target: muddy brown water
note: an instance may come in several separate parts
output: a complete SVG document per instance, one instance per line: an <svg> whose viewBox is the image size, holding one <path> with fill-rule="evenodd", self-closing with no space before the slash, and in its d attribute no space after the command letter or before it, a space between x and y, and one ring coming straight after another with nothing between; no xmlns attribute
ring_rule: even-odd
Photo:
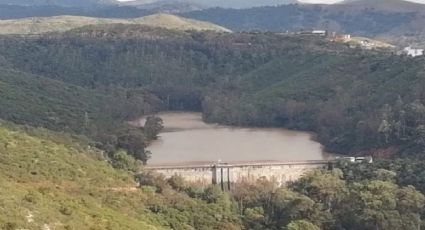
<svg viewBox="0 0 425 230"><path fill-rule="evenodd" d="M244 128L224 126L213 124L207 124L202 121L202 117L200 113L179 112L166 112L157 115L163 119L165 128L160 134L158 140L152 142L148 148L152 153L152 157L147 164L151 165L186 164L201 164L217 162L237 163L260 162L269 162L321 160L331 159L335 155L325 153L321 144L313 140L311 133L275 128ZM145 122L143 117L138 123L141 125Z"/></svg>

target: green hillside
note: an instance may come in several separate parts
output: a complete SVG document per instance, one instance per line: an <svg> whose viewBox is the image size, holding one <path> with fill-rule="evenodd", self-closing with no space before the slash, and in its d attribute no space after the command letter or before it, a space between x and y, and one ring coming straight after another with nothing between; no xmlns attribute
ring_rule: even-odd
<svg viewBox="0 0 425 230"><path fill-rule="evenodd" d="M394 57L380 58L383 56L347 54L326 54L310 53L306 59L299 58L304 54L289 55L282 59L273 61L258 69L243 76L241 92L248 90L253 92L235 100L230 106L238 106L240 111L250 111L249 115L239 115L239 120L246 124L256 120L260 124L266 124L273 125L283 123L292 128L314 130L319 134L318 138L330 149L343 152L348 148L355 152L367 146L372 149L381 146L387 146L391 142L396 145L406 144L405 140L412 140L416 143L420 143L421 136L418 132L418 123L422 123L421 113L423 106L421 87L424 83L421 77L423 60L414 60ZM391 127L388 134L392 141L385 140L385 133L380 129L384 120L388 121ZM213 104L220 105L220 101L225 100L230 103L226 98L221 98ZM421 151L419 145L413 152ZM253 111L250 107L261 108ZM410 147L414 147L414 143L409 143ZM213 111L211 119L215 120Z"/></svg>
<svg viewBox="0 0 425 230"><path fill-rule="evenodd" d="M42 126L50 129L71 132L84 132L84 128L88 129L91 127L85 127L85 118L86 112L89 120L88 123L94 122L95 124L103 120L107 119L111 120L112 114L101 114L102 106L112 102L113 98L94 91L47 78L28 74L8 69L2 68L0 78L0 90L3 96L0 101L2 109L0 113L3 118L18 123L36 126Z"/></svg>
<svg viewBox="0 0 425 230"><path fill-rule="evenodd" d="M328 42L324 39L264 33L247 33L229 34L174 31L132 25L126 26L113 25L84 27L64 34L54 34L36 38L4 37L0 44L0 54L17 69L82 87L101 90L106 87L120 92L124 90L142 90L162 100L163 109L192 110L203 111L206 121L245 126L274 126L313 131L318 133L318 139L331 151L349 154L361 154L365 151L370 154L391 149L390 153L403 152L419 155L422 147L423 103L423 59L398 56L386 51L365 51L350 49L347 45Z"/></svg>
<svg viewBox="0 0 425 230"><path fill-rule="evenodd" d="M131 148L127 146L123 146L122 141L118 140L121 136L136 135L142 137L139 148L141 152L150 140L144 137L143 130L131 127L127 122L148 113L156 111L161 105L159 99L143 90L120 90L116 88L97 90L55 80L37 75L29 74L6 67L0 67L0 91L2 95L0 99L0 118L20 124L46 128L57 131L85 135L93 140L91 145L96 146L112 154L119 148ZM138 159L146 161L148 157L143 154Z"/></svg>
<svg viewBox="0 0 425 230"><path fill-rule="evenodd" d="M144 190L137 188L132 176L126 172L113 169L106 161L101 151L94 149L90 149L84 139L66 134L53 133L47 130L18 127L1 120L0 127L0 181L0 229L8 229L118 229L215 229L223 229L218 226L232 226L235 219L229 208L223 203L207 203L197 199L193 199L170 189L159 194L148 188ZM219 221L210 215L218 212L223 216ZM236 221L233 226L238 226Z"/></svg>
<svg viewBox="0 0 425 230"><path fill-rule="evenodd" d="M12 230L21 229L112 229L237 230L241 229L266 230L397 230L423 227L425 196L424 155L425 141L425 59L397 55L387 50L364 51L317 37L261 33L223 33L169 30L138 25L89 25L63 33L53 33L37 36L0 36L0 123L0 229ZM338 162L333 170L317 170L306 174L298 181L279 188L274 181L261 180L234 184L232 191L224 193L216 186L202 187L187 183L179 175L169 178L142 170L150 154L145 148L163 126L159 118L149 119L151 123L142 128L130 126L127 121L163 110L180 110L201 111L206 122L243 126L288 128L316 132L318 140L329 150L352 155L371 155L390 158L386 160L374 158L374 164ZM133 172L141 172L134 179Z"/></svg>
<svg viewBox="0 0 425 230"><path fill-rule="evenodd" d="M335 7L342 9L345 8L359 9L370 8L375 8L381 10L392 12L425 12L425 7L423 4L419 4L411 1L399 0L345 0L335 5Z"/></svg>
<svg viewBox="0 0 425 230"><path fill-rule="evenodd" d="M5 230L26 229L110 229L149 230L172 229L185 230L200 229L205 230L274 229L350 229L375 229L377 225L383 230L404 229L412 229L421 224L421 215L425 202L425 196L412 186L405 186L413 184L424 190L423 177L419 175L425 166L422 162L398 161L389 162L381 161L371 164L341 164L333 171L314 171L307 174L297 182L284 187L277 187L274 182L261 179L253 183L244 183L236 184L232 192L225 194L217 187L202 188L186 184L181 178L177 177L167 180L160 176L144 174L143 186L139 188L129 173L112 168L100 150L88 147L87 140L80 136L52 132L45 129L37 129L15 125L5 121L0 121L0 213L0 228ZM388 215L392 218L380 218ZM417 173L415 177L410 174Z"/></svg>
<svg viewBox="0 0 425 230"><path fill-rule="evenodd" d="M359 1L348 1L337 4L326 5L324 4L295 4L244 9L235 9L213 8L202 10L183 13L185 17L212 22L226 27L234 31L249 31L256 30L263 31L286 32L286 31L295 32L302 30L322 29L331 32L350 34L353 36L361 36L379 40L383 40L401 47L412 45L424 46L424 41L425 28L424 25L425 5L401 0L361 0Z"/></svg>

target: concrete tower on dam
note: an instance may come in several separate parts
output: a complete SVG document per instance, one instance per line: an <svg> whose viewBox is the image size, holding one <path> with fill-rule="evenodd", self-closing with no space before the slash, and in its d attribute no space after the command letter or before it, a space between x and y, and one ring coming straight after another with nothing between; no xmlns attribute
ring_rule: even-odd
<svg viewBox="0 0 425 230"><path fill-rule="evenodd" d="M229 189L232 183L248 181L256 181L257 179L264 178L275 181L280 184L298 180L302 175L311 170L321 168L325 169L331 167L334 163L331 161L305 161L301 162L266 162L260 163L220 164L184 166L149 166L145 169L163 174L167 178L177 175L182 176L186 181L203 185L216 184L221 185L222 189Z"/></svg>

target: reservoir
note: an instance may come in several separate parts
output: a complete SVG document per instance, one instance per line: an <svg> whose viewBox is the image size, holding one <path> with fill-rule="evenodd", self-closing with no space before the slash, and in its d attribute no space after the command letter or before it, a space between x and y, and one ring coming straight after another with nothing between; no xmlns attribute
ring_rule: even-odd
<svg viewBox="0 0 425 230"><path fill-rule="evenodd" d="M152 152L152 158L147 162L150 165L185 164L203 164L216 162L229 163L267 162L272 161L278 162L289 161L323 160L332 158L332 155L324 153L321 144L313 140L311 134L306 132L293 131L277 128L244 128L224 126L213 124L207 124L203 122L201 113L175 112L169 112L158 114L163 120L165 129L160 134L158 140L154 141L146 148ZM143 125L145 119L140 119L140 125Z"/></svg>

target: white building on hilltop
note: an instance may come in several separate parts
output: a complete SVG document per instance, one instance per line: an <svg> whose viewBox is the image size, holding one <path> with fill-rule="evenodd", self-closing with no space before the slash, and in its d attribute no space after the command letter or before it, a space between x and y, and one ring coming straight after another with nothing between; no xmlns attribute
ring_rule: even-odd
<svg viewBox="0 0 425 230"><path fill-rule="evenodd" d="M409 56L415 57L418 56L423 56L424 54L424 49L419 49L413 48L410 46L405 48L404 48L403 52Z"/></svg>
<svg viewBox="0 0 425 230"><path fill-rule="evenodd" d="M326 36L328 32L325 30L314 30L313 29L312 34L317 35Z"/></svg>

